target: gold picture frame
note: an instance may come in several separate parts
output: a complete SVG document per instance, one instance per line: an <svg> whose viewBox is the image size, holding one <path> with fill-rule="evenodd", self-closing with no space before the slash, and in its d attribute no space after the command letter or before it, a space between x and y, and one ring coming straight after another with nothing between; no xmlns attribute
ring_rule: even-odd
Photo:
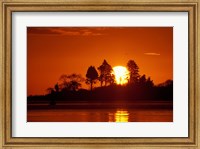
<svg viewBox="0 0 200 149"><path fill-rule="evenodd" d="M43 0L0 0L1 11L0 16L1 17L0 28L1 35L0 38L0 68L1 72L0 79L1 86L0 95L0 115L1 119L0 124L0 147L3 148L66 148L94 148L98 147L103 148L140 148L144 149L149 148L185 148L195 149L200 148L200 141L199 98L199 93L200 89L199 85L200 79L199 73L200 69L200 58L198 57L200 52L199 48L200 28L199 18L200 10L199 8L200 2L199 0L184 0L180 1L174 0L166 1L168 0L143 0L139 1L135 0L108 0L110 1L102 0L101 2L96 0ZM12 76L11 67L12 63L11 54L12 48L11 39L12 35L11 24L12 12L19 12L27 11L43 12L51 11L55 12L64 11L134 11L142 12L144 11L155 12L161 12L159 11L168 12L188 12L189 16L189 73L189 114L189 137L183 138L109 138L17 138L11 136L12 100L11 80Z"/></svg>

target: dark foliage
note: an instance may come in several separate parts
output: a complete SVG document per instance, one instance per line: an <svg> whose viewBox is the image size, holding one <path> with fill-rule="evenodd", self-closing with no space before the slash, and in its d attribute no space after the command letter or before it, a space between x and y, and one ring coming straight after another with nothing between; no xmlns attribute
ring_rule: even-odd
<svg viewBox="0 0 200 149"><path fill-rule="evenodd" d="M80 102L78 103L84 102L88 103L89 102L122 102L126 103L138 101L153 101L157 100L162 101L173 101L173 80L168 80L156 86L154 84L150 77L146 78L145 74L141 76L139 74L139 68L136 63L132 60L128 61L127 66L130 73L129 83L125 85L118 85L114 83L114 77L112 74L112 67L108 64L105 59L102 64L98 68L100 75L98 77L98 73L94 66L90 66L87 71L85 80L81 75L77 74L66 75L66 74L62 75L59 80L62 83L58 84L59 83L55 84L54 88L47 88L47 94L43 96L28 96L28 104L33 103L48 103L52 106L54 106L58 103L69 103ZM81 83L85 81L85 82L90 85L90 91L85 89L81 89ZM100 87L93 88L93 85L98 81L100 81L101 85Z"/></svg>
<svg viewBox="0 0 200 149"><path fill-rule="evenodd" d="M172 80L170 84L163 86L154 86L150 83L148 78L144 84L139 83L134 85L130 84L125 85L127 86L115 85L106 86L95 88L91 93L91 91L83 89L81 89L77 91L72 91L68 90L68 91L53 92L44 96L30 96L28 97L28 101L29 103L34 102L50 102L55 101L54 98L57 101L64 102L123 102L144 101L142 100L149 101L153 101L157 100L162 101L172 101L173 99L173 82Z"/></svg>
<svg viewBox="0 0 200 149"><path fill-rule="evenodd" d="M97 79L98 79L98 73L95 68L94 66L90 66L87 71L86 76L87 77L86 82L88 84L90 84L91 92L92 90L94 82L95 84Z"/></svg>
<svg viewBox="0 0 200 149"><path fill-rule="evenodd" d="M114 83L114 75L112 73L113 69L112 69L111 65L108 64L106 60L104 60L102 64L102 65L99 66L98 69L100 73L99 80L102 88L104 82L105 86L107 86L108 82L110 85Z"/></svg>

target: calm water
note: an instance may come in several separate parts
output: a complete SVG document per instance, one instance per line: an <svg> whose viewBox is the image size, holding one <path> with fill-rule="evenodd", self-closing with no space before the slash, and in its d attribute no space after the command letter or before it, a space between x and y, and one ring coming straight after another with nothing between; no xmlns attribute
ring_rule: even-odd
<svg viewBox="0 0 200 149"><path fill-rule="evenodd" d="M112 109L107 108L105 109L55 109L35 110L28 110L28 122L172 122L173 120L173 110L171 109L116 109L118 108Z"/></svg>

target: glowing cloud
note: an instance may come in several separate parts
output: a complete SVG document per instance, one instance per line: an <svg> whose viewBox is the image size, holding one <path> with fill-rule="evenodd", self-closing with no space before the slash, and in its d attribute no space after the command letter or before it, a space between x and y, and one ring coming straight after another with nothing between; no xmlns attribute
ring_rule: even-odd
<svg viewBox="0 0 200 149"><path fill-rule="evenodd" d="M155 56L159 56L161 54L157 53L143 53L146 55Z"/></svg>
<svg viewBox="0 0 200 149"><path fill-rule="evenodd" d="M97 36L104 35L100 32L104 29L98 28L99 29L94 28L84 29L76 27L72 28L62 27L29 27L28 29L28 33L31 35L50 35L54 36L54 35L58 36L56 35L61 35L66 36L64 35L71 36Z"/></svg>

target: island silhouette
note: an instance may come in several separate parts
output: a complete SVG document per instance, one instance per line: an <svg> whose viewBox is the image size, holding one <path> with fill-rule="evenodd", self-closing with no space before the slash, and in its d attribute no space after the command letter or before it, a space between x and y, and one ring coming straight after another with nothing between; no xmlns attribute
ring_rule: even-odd
<svg viewBox="0 0 200 149"><path fill-rule="evenodd" d="M45 95L31 95L27 97L28 109L49 108L68 108L66 107L74 108L78 108L82 107L82 104L71 104L74 103L89 103L84 105L84 107L91 108L95 108L94 106L90 107L90 103L118 103L125 104L129 107L129 103L161 101L168 101L172 103L173 100L173 80L168 80L155 86L152 79L144 74L142 75L139 74L139 68L134 60L129 60L126 67L129 72L127 75L126 82L125 84L117 83L113 71L113 67L105 60L103 60L102 64L96 68L95 66L89 66L84 77L77 73L68 74L64 74L60 76L59 81L61 83L55 83L55 86L47 88ZM83 83L86 83L91 89L87 89L81 88ZM105 105L105 107L112 107L115 106L111 104ZM43 106L39 103L48 103L48 106ZM167 106L172 109L172 104ZM93 87L97 83L101 85ZM39 105L37 106L32 106L34 103ZM151 105L144 105L147 107L151 107ZM61 103L58 107L56 103ZM161 108L155 106L153 108ZM165 106L161 107L164 108Z"/></svg>

